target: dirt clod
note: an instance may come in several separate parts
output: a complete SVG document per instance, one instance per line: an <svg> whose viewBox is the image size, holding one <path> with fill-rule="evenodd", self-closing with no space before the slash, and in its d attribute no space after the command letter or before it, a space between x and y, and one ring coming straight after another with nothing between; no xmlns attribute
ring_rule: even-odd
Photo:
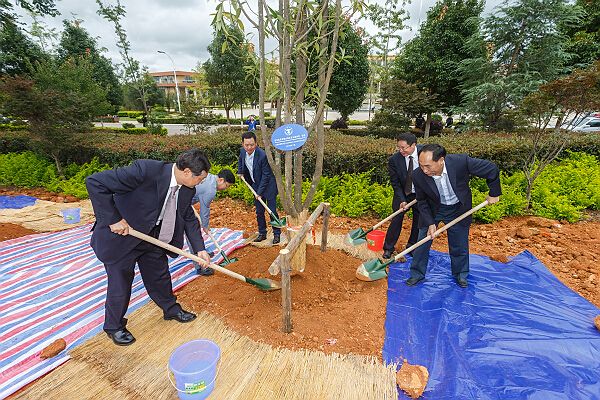
<svg viewBox="0 0 600 400"><path fill-rule="evenodd" d="M409 396L414 399L420 397L423 393L427 384L429 376L429 373L426 367L418 365L412 365L405 359L400 369L397 373L396 378L397 385Z"/></svg>
<svg viewBox="0 0 600 400"><path fill-rule="evenodd" d="M594 321L596 327L600 332L600 315L596 316L596 317Z"/></svg>
<svg viewBox="0 0 600 400"><path fill-rule="evenodd" d="M528 238L532 236L532 232L531 232L530 228L526 227L522 227L518 228L515 235L516 235L516 237L524 239Z"/></svg>
<svg viewBox="0 0 600 400"><path fill-rule="evenodd" d="M40 358L45 359L51 358L56 356L66 348L66 342L63 338L59 338L52 343L48 346L43 349L40 354Z"/></svg>

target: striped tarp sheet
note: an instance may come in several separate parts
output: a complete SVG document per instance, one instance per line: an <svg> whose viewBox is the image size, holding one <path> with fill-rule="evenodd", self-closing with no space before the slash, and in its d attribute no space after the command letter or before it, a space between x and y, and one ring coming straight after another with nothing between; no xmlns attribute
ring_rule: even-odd
<svg viewBox="0 0 600 400"><path fill-rule="evenodd" d="M91 236L91 224L59 232L37 234L0 242L0 399L4 398L30 382L52 370L69 359L68 351L101 331L103 322L106 287L106 274L102 263L98 260L89 244ZM197 277L190 261L182 257L169 259L174 291ZM222 228L211 231L227 255L243 244L242 232ZM128 312L132 312L150 301L137 268ZM42 360L39 356L41 350L59 338L64 338L68 348L52 359ZM215 251L214 262L220 262L222 258L209 238L205 236L205 243L208 251Z"/></svg>

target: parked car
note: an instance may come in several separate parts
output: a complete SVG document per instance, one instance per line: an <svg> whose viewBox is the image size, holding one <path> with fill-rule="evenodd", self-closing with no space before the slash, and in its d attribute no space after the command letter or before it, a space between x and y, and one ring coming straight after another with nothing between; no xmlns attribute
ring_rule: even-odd
<svg viewBox="0 0 600 400"><path fill-rule="evenodd" d="M572 130L575 132L584 132L582 133L591 132L600 132L600 118L596 117L590 117L592 118L587 118L585 119L578 125Z"/></svg>

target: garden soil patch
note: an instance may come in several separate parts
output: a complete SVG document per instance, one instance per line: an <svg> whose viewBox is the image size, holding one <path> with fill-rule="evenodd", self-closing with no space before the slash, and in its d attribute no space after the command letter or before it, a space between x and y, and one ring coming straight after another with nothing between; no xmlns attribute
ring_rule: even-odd
<svg viewBox="0 0 600 400"><path fill-rule="evenodd" d="M23 227L20 225L9 223L0 223L0 241L4 241L10 239L24 236L37 233L36 231Z"/></svg>
<svg viewBox="0 0 600 400"><path fill-rule="evenodd" d="M327 250L323 254L317 246L307 246L306 268L303 273L292 276L292 309L293 333L288 335L281 332L282 321L281 312L281 291L263 292L251 285L238 282L217 273L210 277L201 277L193 281L177 293L178 301L193 311L207 311L221 317L233 329L257 341L293 349L304 348L332 352L380 356L383 343L383 325L385 318L387 281L383 280L368 284L355 279L355 271L361 261L338 250ZM271 277L266 270L279 252L280 247L262 248L248 246L233 253L240 259L228 268L247 277Z"/></svg>

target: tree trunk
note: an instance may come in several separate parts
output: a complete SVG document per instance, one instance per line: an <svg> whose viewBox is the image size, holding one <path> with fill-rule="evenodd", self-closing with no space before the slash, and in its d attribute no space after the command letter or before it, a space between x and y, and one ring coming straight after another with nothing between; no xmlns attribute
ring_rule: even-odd
<svg viewBox="0 0 600 400"><path fill-rule="evenodd" d="M424 138L428 138L429 136L431 124L431 112L428 112L427 115L425 126L424 134Z"/></svg>

